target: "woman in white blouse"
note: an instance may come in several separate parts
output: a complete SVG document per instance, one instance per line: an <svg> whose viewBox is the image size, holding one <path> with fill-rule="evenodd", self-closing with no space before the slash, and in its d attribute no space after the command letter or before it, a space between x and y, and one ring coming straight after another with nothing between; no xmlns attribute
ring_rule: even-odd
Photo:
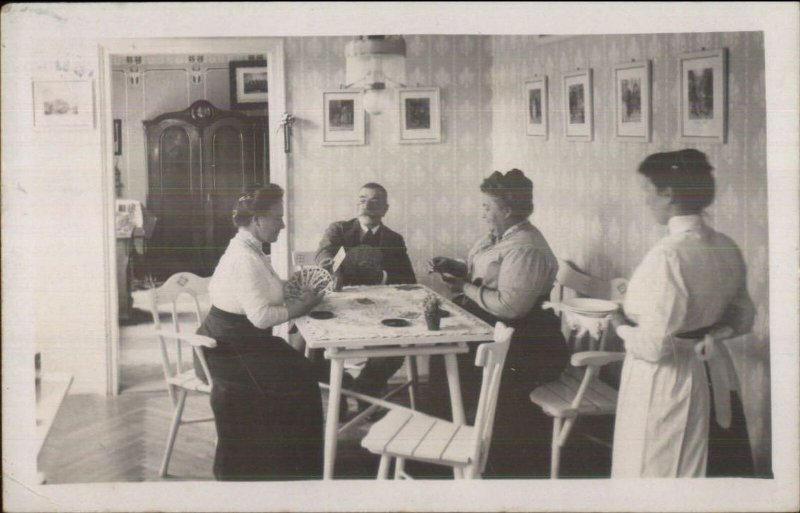
<svg viewBox="0 0 800 513"><path fill-rule="evenodd" d="M484 219L490 231L478 240L469 252L466 262L443 257L434 257L429 264L432 272L438 272L457 295L454 301L491 324L500 320L515 328L501 381L494 431L486 474L505 477L534 477L548 475L549 451L549 420L530 404L529 393L538 385L556 379L566 366L568 354L558 319L551 311L541 310L542 302L548 299L558 270L558 263L543 234L527 220L533 211L533 183L517 168L504 173L496 172L482 182ZM468 408L476 404L480 375L474 366L474 345L471 352L459 357L459 368L464 388L464 400ZM443 381L440 359L431 359L431 381Z"/></svg>
<svg viewBox="0 0 800 513"><path fill-rule="evenodd" d="M283 228L283 191L279 186L271 184L239 198L233 212L233 221L238 230L216 267L209 288L212 307L198 333L214 338L219 346L204 350L214 383L211 399L218 435L214 467L214 475L221 480L287 479L316 478L322 475L322 418L321 399L315 372L309 361L280 338L272 336L271 327L305 314L321 301L321 296L309 290L297 301L286 302L283 295L284 283L272 268L269 257L262 252L262 244L274 242Z"/></svg>
<svg viewBox="0 0 800 513"><path fill-rule="evenodd" d="M635 326L619 326L616 333L625 341L626 355L622 372L614 437L612 477L701 477L706 475L710 423L712 408L705 366L696 353L695 346L709 331L724 326L732 328L735 334L746 333L752 326L754 309L746 289L746 269L740 251L730 238L713 230L704 223L701 214L714 199L714 180L705 155L696 149L654 154L645 159L638 169L648 205L658 223L667 226L668 234L648 253L631 278L624 305L625 314ZM733 472L752 464L740 404L738 414L729 430L720 459L721 466L733 467ZM723 344L717 343L714 358L730 358Z"/></svg>

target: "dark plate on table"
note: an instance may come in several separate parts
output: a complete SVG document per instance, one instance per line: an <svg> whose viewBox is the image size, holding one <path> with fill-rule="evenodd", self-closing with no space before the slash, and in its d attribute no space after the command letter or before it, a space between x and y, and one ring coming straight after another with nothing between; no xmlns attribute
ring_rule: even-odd
<svg viewBox="0 0 800 513"><path fill-rule="evenodd" d="M411 290L416 290L422 288L422 286L418 285L411 284L407 284L405 285L401 285L394 287L398 290L402 290L406 291Z"/></svg>
<svg viewBox="0 0 800 513"><path fill-rule="evenodd" d="M403 319L395 318L388 318L390 319L385 319L381 321L384 325L392 327L403 327L411 325L407 320Z"/></svg>
<svg viewBox="0 0 800 513"><path fill-rule="evenodd" d="M365 305L370 305L375 304L375 302L369 298L357 298L355 301L358 303Z"/></svg>
<svg viewBox="0 0 800 513"><path fill-rule="evenodd" d="M308 313L308 316L315 319L324 320L333 318L334 314L329 311L325 311L320 310L316 311L312 311Z"/></svg>

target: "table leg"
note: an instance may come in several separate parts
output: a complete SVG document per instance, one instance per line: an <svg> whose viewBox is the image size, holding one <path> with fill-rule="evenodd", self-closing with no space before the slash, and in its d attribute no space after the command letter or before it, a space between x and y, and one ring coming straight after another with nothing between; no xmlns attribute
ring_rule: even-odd
<svg viewBox="0 0 800 513"><path fill-rule="evenodd" d="M341 388L344 369L344 359L333 358L331 362L328 405L326 418L324 448L324 466L323 479L328 480L333 479L333 474L337 443L339 412L339 407L341 399Z"/></svg>
<svg viewBox="0 0 800 513"><path fill-rule="evenodd" d="M457 424L466 424L463 402L460 385L460 381L456 355L454 354L445 354L444 356L451 401L451 409L453 417L453 422Z"/></svg>

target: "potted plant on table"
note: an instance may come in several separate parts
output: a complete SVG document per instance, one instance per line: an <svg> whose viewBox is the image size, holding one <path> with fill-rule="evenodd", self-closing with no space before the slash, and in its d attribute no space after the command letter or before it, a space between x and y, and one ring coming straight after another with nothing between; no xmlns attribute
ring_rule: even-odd
<svg viewBox="0 0 800 513"><path fill-rule="evenodd" d="M423 301L424 314L428 330L436 331L440 329L441 312L440 308L441 304L441 299L433 294L428 294Z"/></svg>

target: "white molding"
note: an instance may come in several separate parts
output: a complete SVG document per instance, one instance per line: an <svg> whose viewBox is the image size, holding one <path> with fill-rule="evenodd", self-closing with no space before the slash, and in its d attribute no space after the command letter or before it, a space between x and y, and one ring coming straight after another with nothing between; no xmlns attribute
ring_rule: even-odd
<svg viewBox="0 0 800 513"><path fill-rule="evenodd" d="M270 181L283 187L286 192L286 204L291 200L290 185L288 180L287 157L278 136L281 117L286 110L284 55L284 42L282 38L253 37L249 38L181 38L105 39L98 42L99 68L99 125L101 132L103 210L105 214L103 223L105 294L105 318L107 378L106 388L108 395L116 395L119 391L119 334L116 274L116 238L114 230L113 126L111 118L111 87L112 55L122 54L133 55L162 54L266 54L269 65L268 84L270 95L268 114L270 142ZM292 232L293 220L286 215L287 227L272 249L273 265L278 273L285 276L290 268L289 239Z"/></svg>

